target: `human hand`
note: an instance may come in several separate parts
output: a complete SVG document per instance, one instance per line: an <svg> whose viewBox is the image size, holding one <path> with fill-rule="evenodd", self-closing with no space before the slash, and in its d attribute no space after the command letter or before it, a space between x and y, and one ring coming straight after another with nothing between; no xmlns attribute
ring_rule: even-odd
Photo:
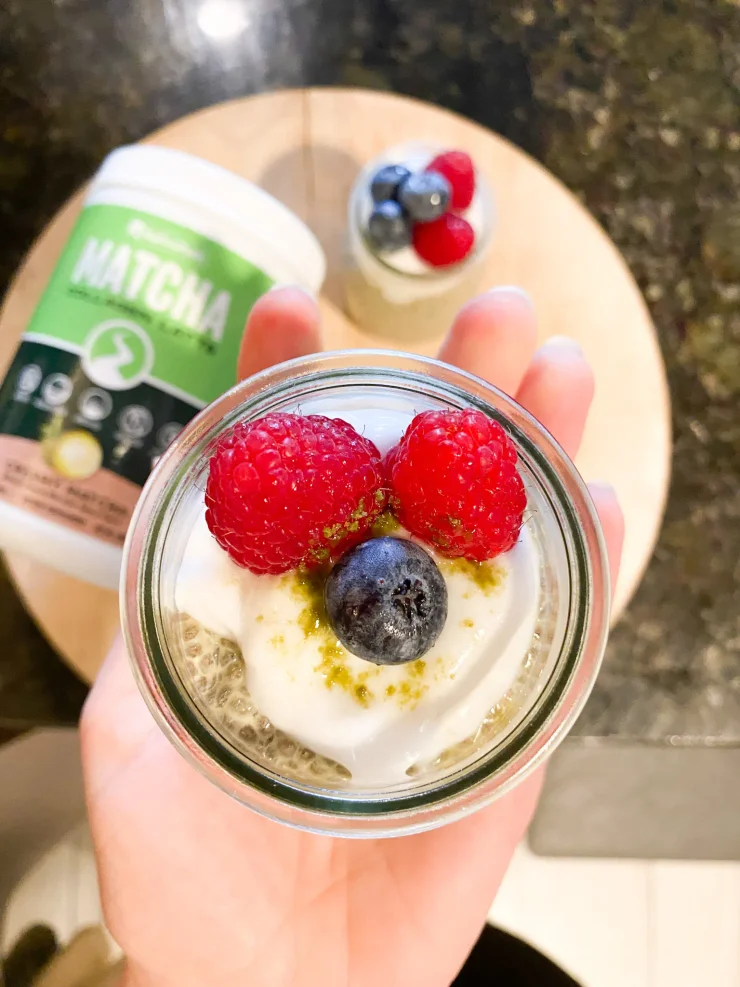
<svg viewBox="0 0 740 987"><path fill-rule="evenodd" d="M461 821L427 833L392 839L351 840L306 834L262 818L219 791L178 754L155 723L139 695L120 640L113 647L86 704L81 725L86 791L107 925L129 959L125 984L146 987L366 987L449 986L474 944L511 857L530 820L542 782L539 771L490 806ZM503 288L476 298L461 311L439 355L442 359L485 378L519 399L556 437L572 457L578 448L593 392L593 377L579 349L561 340L536 351L535 315L525 296ZM318 308L302 291L287 289L267 294L252 310L239 362L239 377L320 349ZM602 522L615 578L622 538L622 517L612 492L595 486L593 494Z"/></svg>

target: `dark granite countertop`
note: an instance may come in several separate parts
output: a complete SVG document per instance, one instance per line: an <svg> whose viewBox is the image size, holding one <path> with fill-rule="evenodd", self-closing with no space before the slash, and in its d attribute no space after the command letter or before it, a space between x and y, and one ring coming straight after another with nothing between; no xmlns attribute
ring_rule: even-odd
<svg viewBox="0 0 740 987"><path fill-rule="evenodd" d="M497 130L540 159L584 201L622 249L651 306L668 369L674 405L675 448L673 485L661 540L644 582L612 638L602 676L576 731L582 736L707 743L740 739L740 96L740 1L728 0L437 0L233 0L244 17L244 30L228 41L207 36L209 0L4 0L0 10L0 281L4 286L42 225L109 150L187 112L223 99L275 87L338 84L384 88L438 102ZM5 647L0 658L0 720L66 718L78 707L83 690L59 668L5 582L0 582Z"/></svg>

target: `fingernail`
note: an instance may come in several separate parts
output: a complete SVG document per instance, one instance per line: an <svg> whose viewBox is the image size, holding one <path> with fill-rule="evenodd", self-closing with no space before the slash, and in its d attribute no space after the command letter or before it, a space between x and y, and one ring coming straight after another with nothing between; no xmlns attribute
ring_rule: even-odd
<svg viewBox="0 0 740 987"><path fill-rule="evenodd" d="M488 294L499 296L513 296L525 302L530 309L534 310L534 303L529 293L520 286L497 286L489 289Z"/></svg>
<svg viewBox="0 0 740 987"><path fill-rule="evenodd" d="M547 339L539 349L546 352L548 356L556 356L570 359L577 358L585 358L584 352L580 344L574 339L570 337L560 335L556 335Z"/></svg>
<svg viewBox="0 0 740 987"><path fill-rule="evenodd" d="M587 484L592 497L602 500L609 500L613 502L618 502L618 497L614 486L608 482L604 481L592 481Z"/></svg>

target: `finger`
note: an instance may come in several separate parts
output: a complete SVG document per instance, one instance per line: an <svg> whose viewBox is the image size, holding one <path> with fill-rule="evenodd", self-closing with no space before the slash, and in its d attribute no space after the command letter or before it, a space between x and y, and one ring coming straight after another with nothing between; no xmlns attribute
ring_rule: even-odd
<svg viewBox="0 0 740 987"><path fill-rule="evenodd" d="M535 354L524 376L516 396L518 401L522 405L550 431L572 459L575 455L581 442L588 411L594 395L594 382L593 373L579 344L569 338L556 336L547 341Z"/></svg>
<svg viewBox="0 0 740 987"><path fill-rule="evenodd" d="M536 322L533 304L526 292L516 287L500 287L478 296L461 309L440 351L440 359L477 375L509 394L515 394L536 346Z"/></svg>
<svg viewBox="0 0 740 987"><path fill-rule="evenodd" d="M241 380L253 374L285 361L314 353L321 349L319 309L314 299L301 288L292 286L273 290L261 297L254 306L248 318L237 363L237 379Z"/></svg>
<svg viewBox="0 0 740 987"><path fill-rule="evenodd" d="M600 519L609 558L612 596L615 590L621 558L624 538L624 517L614 489L609 483L589 483L588 488Z"/></svg>

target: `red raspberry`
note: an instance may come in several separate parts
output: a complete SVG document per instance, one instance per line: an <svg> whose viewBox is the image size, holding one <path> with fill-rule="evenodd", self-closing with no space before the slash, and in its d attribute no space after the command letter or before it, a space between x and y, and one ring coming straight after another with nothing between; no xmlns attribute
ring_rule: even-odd
<svg viewBox="0 0 740 987"><path fill-rule="evenodd" d="M415 224L413 230L413 245L418 255L432 267L447 267L460 262L468 256L474 246L475 236L472 226L464 219L452 213L447 213L435 221Z"/></svg>
<svg viewBox="0 0 740 987"><path fill-rule="evenodd" d="M451 208L455 210L466 210L471 204L475 193L476 183L475 169L471 158L466 152L453 150L440 154L428 165L426 170L431 170L441 173L450 183L452 190Z"/></svg>
<svg viewBox="0 0 740 987"><path fill-rule="evenodd" d="M252 422L240 423L220 441L211 460L206 492L206 523L217 541L237 564L256 573L282 573L303 565L310 567L335 558L349 546L361 540L385 506L387 497L382 462L377 448L346 422L317 415L304 416L274 413Z"/></svg>
<svg viewBox="0 0 740 987"><path fill-rule="evenodd" d="M386 458L386 468L391 487L391 503L400 522L413 534L437 547L445 556L484 561L512 549L518 538L527 501L524 486L516 467L518 457L514 444L499 423L476 410L423 412L415 417L397 447Z"/></svg>

